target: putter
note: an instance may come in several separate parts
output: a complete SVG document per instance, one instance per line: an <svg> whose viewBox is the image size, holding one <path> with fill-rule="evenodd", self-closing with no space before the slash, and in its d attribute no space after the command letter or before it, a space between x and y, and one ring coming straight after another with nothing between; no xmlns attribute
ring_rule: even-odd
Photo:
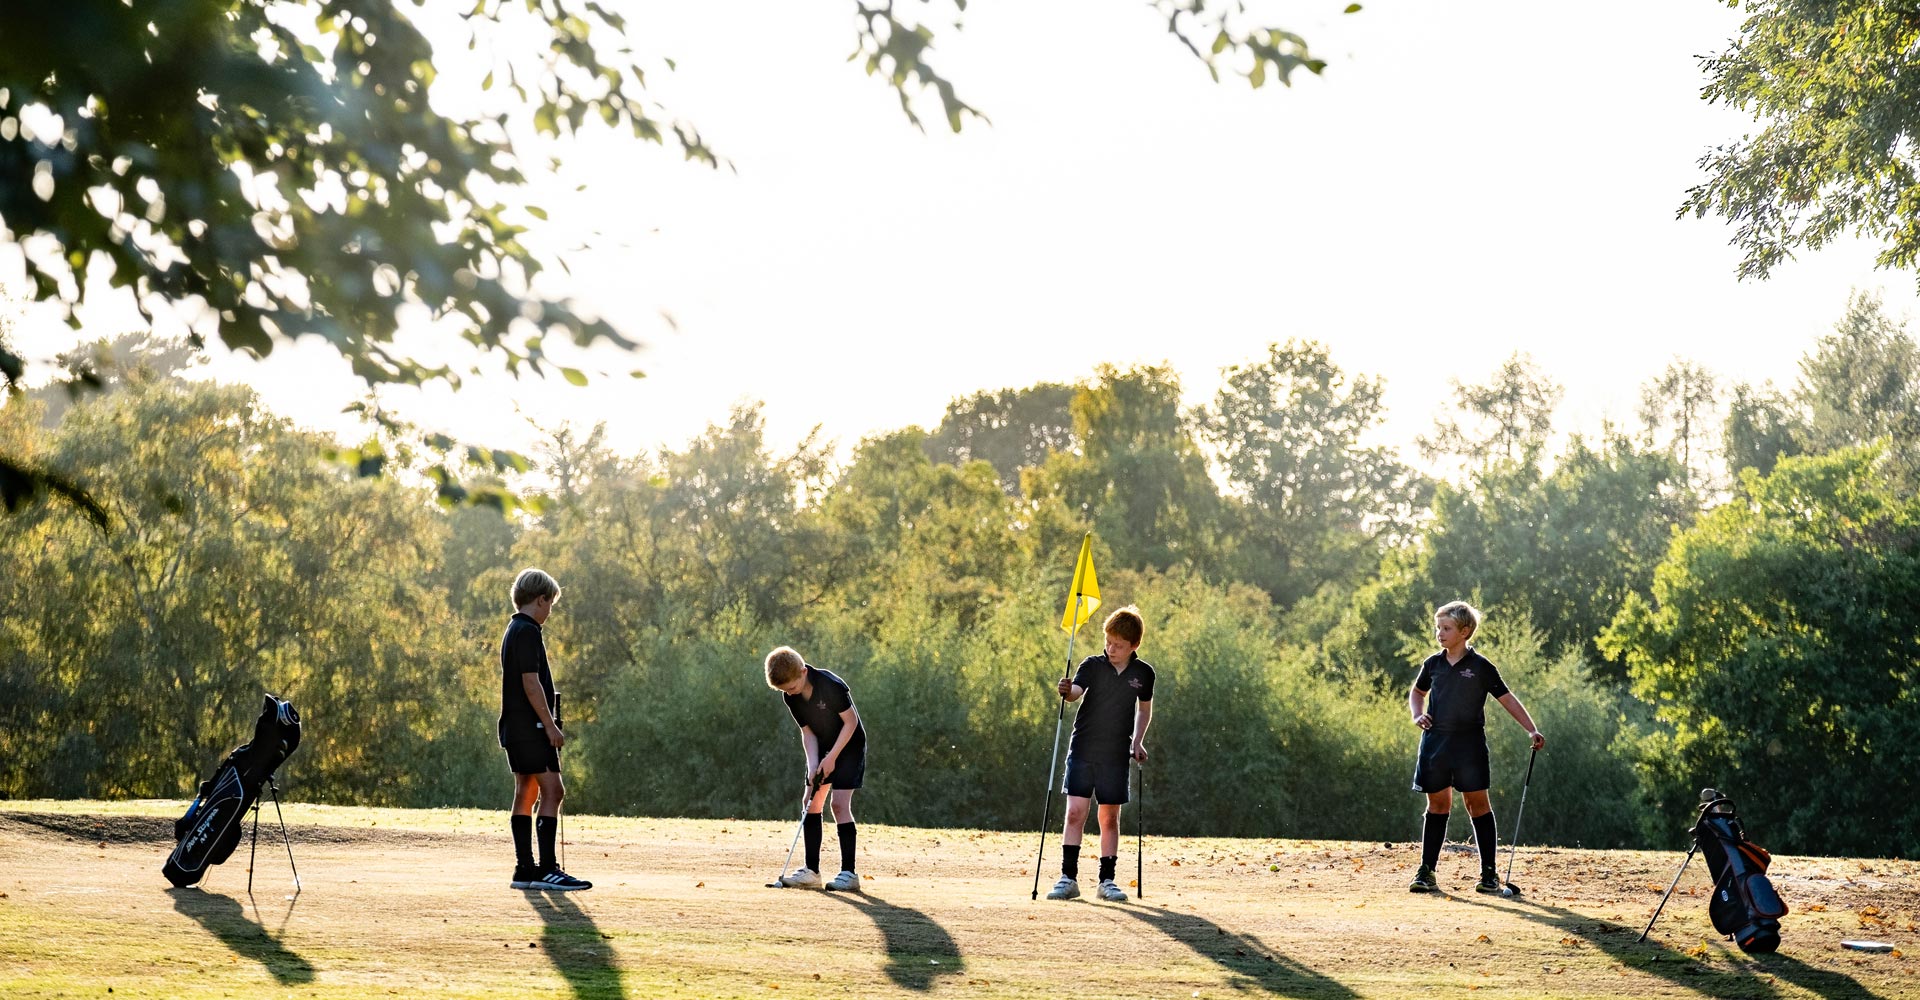
<svg viewBox="0 0 1920 1000"><path fill-rule="evenodd" d="M800 819L795 831L781 874L773 881L765 884L766 888L787 889L784 879L789 872L792 857L804 829L805 821L812 800L821 783L821 775L817 772L809 776L802 802Z"/></svg>
<svg viewBox="0 0 1920 1000"><path fill-rule="evenodd" d="M1519 838L1519 834L1524 813L1525 800L1538 750L1534 749L1530 752L1529 765L1524 781L1522 797L1516 814L1513 838L1510 843L1510 855L1501 895L1505 897L1517 897L1522 895L1521 889L1510 881Z"/></svg>

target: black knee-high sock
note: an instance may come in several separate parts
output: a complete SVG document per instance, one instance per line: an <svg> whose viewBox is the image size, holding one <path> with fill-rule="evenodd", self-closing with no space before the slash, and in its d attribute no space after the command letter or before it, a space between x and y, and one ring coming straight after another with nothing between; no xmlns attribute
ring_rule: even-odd
<svg viewBox="0 0 1920 1000"><path fill-rule="evenodd" d="M1104 882L1114 881L1115 871L1117 864L1117 856L1101 857L1099 861L1099 881Z"/></svg>
<svg viewBox="0 0 1920 1000"><path fill-rule="evenodd" d="M841 871L855 871L856 824L851 821L836 824L841 861Z"/></svg>
<svg viewBox="0 0 1920 1000"><path fill-rule="evenodd" d="M823 821L821 813L807 813L803 825L805 849L805 866L815 872L819 872L821 847L823 838Z"/></svg>
<svg viewBox="0 0 1920 1000"><path fill-rule="evenodd" d="M1479 850L1482 869L1492 869L1496 867L1497 847L1495 815L1490 809L1487 813L1472 818L1475 839Z"/></svg>
<svg viewBox="0 0 1920 1000"><path fill-rule="evenodd" d="M543 868L553 868L558 866L555 851L555 843L557 824L557 817L549 816L541 816L536 819L534 826L538 841L540 856L539 866Z"/></svg>
<svg viewBox="0 0 1920 1000"><path fill-rule="evenodd" d="M1078 871L1078 859L1080 851L1080 845L1063 845L1062 852L1061 872L1064 877L1077 879Z"/></svg>
<svg viewBox="0 0 1920 1000"><path fill-rule="evenodd" d="M1429 869L1437 866L1440 851L1445 838L1449 818L1449 814L1427 812L1425 816L1423 836L1422 864Z"/></svg>
<svg viewBox="0 0 1920 1000"><path fill-rule="evenodd" d="M531 869L535 867L532 850L533 840L533 820L530 815L514 814L509 818L514 843L516 866Z"/></svg>

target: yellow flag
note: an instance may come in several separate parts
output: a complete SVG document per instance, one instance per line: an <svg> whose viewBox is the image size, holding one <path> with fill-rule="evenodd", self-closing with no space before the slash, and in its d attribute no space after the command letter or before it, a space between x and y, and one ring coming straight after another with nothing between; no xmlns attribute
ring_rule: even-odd
<svg viewBox="0 0 1920 1000"><path fill-rule="evenodd" d="M1100 593L1091 554L1091 532L1083 537L1083 543L1076 564L1071 587L1060 625L1064 631L1072 632L1089 620L1100 605Z"/></svg>

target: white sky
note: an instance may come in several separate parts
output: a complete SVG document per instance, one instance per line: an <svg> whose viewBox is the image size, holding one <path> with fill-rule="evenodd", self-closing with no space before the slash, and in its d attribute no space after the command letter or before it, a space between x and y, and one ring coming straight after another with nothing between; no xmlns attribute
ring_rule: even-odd
<svg viewBox="0 0 1920 1000"><path fill-rule="evenodd" d="M680 445L741 400L764 400L774 447L786 448L817 424L843 443L909 424L936 425L948 400L980 389L1086 379L1096 363L1172 363L1194 403L1212 396L1222 366L1251 361L1288 336L1324 341L1346 371L1386 377L1387 441L1403 444L1430 428L1453 379L1482 382L1511 351L1524 349L1568 389L1558 425L1581 431L1633 416L1640 384L1682 355L1732 379L1792 382L1797 361L1842 313L1850 288L1882 289L1895 315L1914 309L1913 276L1872 270L1872 248L1850 243L1790 264L1768 281L1739 284L1724 222L1673 218L1704 151L1751 128L1745 117L1703 104L1697 55L1722 50L1740 15L1714 0L1623 0L1605 5L1375 0L1350 17L1333 0L1268 5L1265 20L1301 31L1330 65L1324 77L1252 91L1242 82L1213 83L1145 5L1099 0L975 0L962 31L937 38L938 63L993 123L948 134L931 94L921 102L926 135L907 125L890 91L845 60L854 43L851 3L683 2L637 11L631 36L642 52L674 57L678 71L649 75L655 96L701 129L738 173L684 164L675 153L603 134L556 150L566 164L529 196L551 214L540 245L573 248L571 293L649 344L631 359L602 351L582 366L615 373L581 390L558 380L471 379L463 390L391 394L402 416L473 442L529 448L533 424L607 422L621 452ZM216 359L214 374L258 384L272 407L302 423L353 435L339 409L363 392L324 346L282 347L266 363Z"/></svg>

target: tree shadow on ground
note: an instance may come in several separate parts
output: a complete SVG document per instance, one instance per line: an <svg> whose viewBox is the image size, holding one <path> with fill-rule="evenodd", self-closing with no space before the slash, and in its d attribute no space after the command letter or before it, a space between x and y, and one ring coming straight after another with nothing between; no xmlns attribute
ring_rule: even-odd
<svg viewBox="0 0 1920 1000"><path fill-rule="evenodd" d="M1851 977L1839 972L1818 968L1799 959L1777 953L1742 956L1754 966L1731 969L1717 968L1672 947L1656 943L1657 933L1643 943L1636 941L1642 929L1552 906L1523 896L1513 899L1475 901L1507 910L1530 921L1549 926L1586 942L1626 966L1660 977L1674 984L1711 997L1744 1000L1770 1000L1781 994L1766 977L1770 975L1828 1000L1882 1000L1881 996Z"/></svg>
<svg viewBox="0 0 1920 1000"><path fill-rule="evenodd" d="M279 939L266 931L263 925L248 917L242 905L232 897L212 894L198 888L168 889L177 911L195 920L239 956L259 963L283 985L305 984L314 981L315 971L311 963L283 945Z"/></svg>
<svg viewBox="0 0 1920 1000"><path fill-rule="evenodd" d="M871 919L883 935L888 959L885 974L898 986L920 992L930 991L940 977L961 975L965 964L957 945L950 933L921 911L889 903L871 894L831 892L821 895L853 906Z"/></svg>
<svg viewBox="0 0 1920 1000"><path fill-rule="evenodd" d="M565 892L551 893L527 892L527 900L544 923L541 946L547 957L579 1000L623 1000L627 997L622 970L615 964L613 949L592 918Z"/></svg>
<svg viewBox="0 0 1920 1000"><path fill-rule="evenodd" d="M1111 907L1112 911L1132 917L1150 925L1236 977L1231 985L1238 991L1254 986L1276 996L1321 1000L1358 1000L1360 995L1342 983L1281 955L1255 938L1226 929L1198 915L1141 905Z"/></svg>

